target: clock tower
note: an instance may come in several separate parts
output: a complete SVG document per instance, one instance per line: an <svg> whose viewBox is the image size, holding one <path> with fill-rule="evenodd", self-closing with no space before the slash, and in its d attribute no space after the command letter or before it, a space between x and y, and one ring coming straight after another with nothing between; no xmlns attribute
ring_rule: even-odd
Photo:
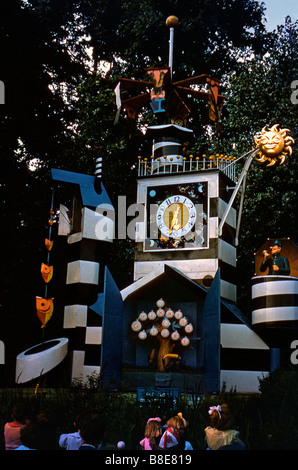
<svg viewBox="0 0 298 470"><path fill-rule="evenodd" d="M195 100L205 102L205 106L209 107L209 117L218 130L220 113L225 96L219 94L220 80L205 74L191 77L178 81L173 81L173 34L178 22L177 18L170 16L166 23L170 30L169 53L169 67L146 69L151 81L140 81L121 78L115 90L118 108L123 105L129 117L137 117L139 108L149 104L158 121L164 124L148 126L147 135L152 145L152 153L138 158L137 203L145 217L137 224L136 237L136 249L134 269L134 281L138 281L152 271L166 264L178 270L203 287L208 289L219 268L221 272L221 296L231 301L236 302L236 249L237 233L236 212L230 201L232 192L236 185L235 158L221 155L185 156L185 143L193 139L193 131L186 126L190 111L183 97L187 95ZM129 97L121 103L120 90L125 90L130 93L138 88L144 92L139 95Z"/></svg>
<svg viewBox="0 0 298 470"><path fill-rule="evenodd" d="M192 130L173 124L160 125L148 127L148 135L151 135L153 143L151 157L139 158L137 189L137 203L145 206L144 219L138 226L136 251L134 269L134 281L138 280L149 273L165 264L177 269L205 288L209 287L219 267L221 270L221 296L235 302L236 298L236 248L235 244L236 226L236 210L231 206L220 234L219 225L227 208L236 177L234 159L227 156L184 157L183 152L183 143L192 136Z"/></svg>

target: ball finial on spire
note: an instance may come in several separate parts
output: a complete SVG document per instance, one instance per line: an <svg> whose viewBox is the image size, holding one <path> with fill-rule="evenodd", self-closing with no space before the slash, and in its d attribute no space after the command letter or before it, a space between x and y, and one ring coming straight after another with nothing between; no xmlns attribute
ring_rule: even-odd
<svg viewBox="0 0 298 470"><path fill-rule="evenodd" d="M166 21L166 26L169 27L174 27L178 26L179 22L177 17L172 15L168 17Z"/></svg>

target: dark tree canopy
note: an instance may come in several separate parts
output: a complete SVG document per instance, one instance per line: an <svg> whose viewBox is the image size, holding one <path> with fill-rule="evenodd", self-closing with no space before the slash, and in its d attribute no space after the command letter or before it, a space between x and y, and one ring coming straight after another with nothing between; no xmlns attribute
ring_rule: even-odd
<svg viewBox="0 0 298 470"><path fill-rule="evenodd" d="M234 59L228 56L230 49L251 47L258 52L264 48L265 29L263 19L263 6L255 1L235 0L222 0L215 2L211 0L200 2L193 0L166 0L162 2L154 0L141 0L137 3L131 0L126 1L114 0L98 0L72 2L83 15L83 20L86 24L86 30L92 38L99 59L112 61L116 57L120 57L126 61L129 72L134 72L142 66L153 66L164 62L168 56L168 32L165 26L166 18L171 15L177 16L179 20L175 41L176 71L177 75L202 72L213 73L223 73L235 63Z"/></svg>

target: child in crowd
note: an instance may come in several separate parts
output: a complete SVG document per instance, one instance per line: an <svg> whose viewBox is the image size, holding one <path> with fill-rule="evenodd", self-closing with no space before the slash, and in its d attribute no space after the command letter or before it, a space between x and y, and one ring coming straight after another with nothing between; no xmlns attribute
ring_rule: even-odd
<svg viewBox="0 0 298 470"><path fill-rule="evenodd" d="M185 439L184 435L185 425L184 421L182 417L177 415L168 420L166 424L167 427L160 440L159 447L160 449L169 451L169 449L176 451L184 450L185 446Z"/></svg>
<svg viewBox="0 0 298 470"><path fill-rule="evenodd" d="M185 438L185 433L187 434L188 423L183 416L181 412L177 413L177 415L183 420L184 426L184 436ZM184 450L193 450L193 448L190 442L186 440L185 441L185 445Z"/></svg>
<svg viewBox="0 0 298 470"><path fill-rule="evenodd" d="M56 436L54 428L51 423L50 419L44 414L39 414L32 420L25 425L21 430L21 440L22 444L14 450L56 450Z"/></svg>
<svg viewBox="0 0 298 470"><path fill-rule="evenodd" d="M208 412L210 416L210 426L205 428L205 438L208 450L243 450L245 447L244 443L240 440L239 435L239 431L232 429L231 421L232 421L230 412L228 407L225 403L221 405L215 406L210 407Z"/></svg>
<svg viewBox="0 0 298 470"><path fill-rule="evenodd" d="M144 435L144 439L140 441L140 444L143 450L154 450L158 449L158 444L156 438L157 432L160 426L161 419L158 417L154 418L152 418L148 419L148 420L145 427Z"/></svg>
<svg viewBox="0 0 298 470"><path fill-rule="evenodd" d="M82 426L80 430L80 434L82 439L82 443L78 450L113 450L118 448L114 445L110 444L106 442L107 428L107 423L105 417L97 413L93 413L84 421Z"/></svg>
<svg viewBox="0 0 298 470"><path fill-rule="evenodd" d="M13 450L21 445L21 430L26 424L26 417L24 405L22 403L18 403L13 407L12 414L12 421L5 424L4 428L4 432L5 450Z"/></svg>
<svg viewBox="0 0 298 470"><path fill-rule="evenodd" d="M86 415L85 414L81 414L76 417L74 424L76 430L75 432L62 434L61 435L59 439L59 445L62 449L69 450L78 450L81 445L81 441L82 441L80 433L80 430L86 417Z"/></svg>

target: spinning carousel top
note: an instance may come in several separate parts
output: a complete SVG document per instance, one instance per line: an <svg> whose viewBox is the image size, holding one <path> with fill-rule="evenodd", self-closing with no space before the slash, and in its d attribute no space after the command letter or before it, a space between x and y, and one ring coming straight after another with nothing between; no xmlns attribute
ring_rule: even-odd
<svg viewBox="0 0 298 470"><path fill-rule="evenodd" d="M220 81L216 78L210 76L206 74L188 77L179 81L172 81L173 71L173 53L174 29L179 23L178 18L174 16L168 16L166 23L170 30L169 53L169 61L168 66L160 67L153 67L145 69L148 75L148 80L144 81L125 78L120 78L115 88L117 108L117 112L115 123L118 122L119 112L123 105L129 118L137 119L140 108L149 105L155 114L164 113L167 123L171 123L182 127L186 126L187 120L190 110L184 100L184 97L190 97L196 100L205 101L209 107L209 118L214 122L216 127L219 127L219 122L221 111L225 97L219 93ZM132 93L130 97L122 100L120 94L125 90ZM133 92L139 90L143 92L134 97Z"/></svg>

